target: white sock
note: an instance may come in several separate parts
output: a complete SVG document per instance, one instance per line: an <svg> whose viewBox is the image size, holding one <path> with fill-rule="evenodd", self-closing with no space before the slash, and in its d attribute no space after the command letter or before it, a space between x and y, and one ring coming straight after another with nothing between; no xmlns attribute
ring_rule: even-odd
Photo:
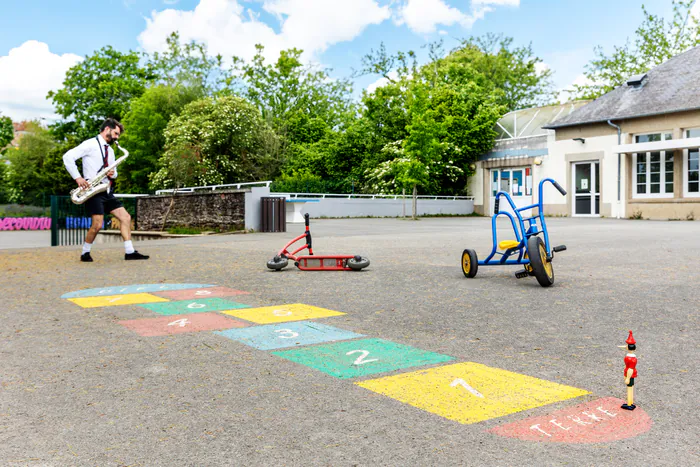
<svg viewBox="0 0 700 467"><path fill-rule="evenodd" d="M131 240L129 240L124 242L125 252L127 254L129 254L134 253L135 249L134 248Z"/></svg>
<svg viewBox="0 0 700 467"><path fill-rule="evenodd" d="M89 253L91 250L92 244L90 243L85 242L83 245L82 250L82 254Z"/></svg>

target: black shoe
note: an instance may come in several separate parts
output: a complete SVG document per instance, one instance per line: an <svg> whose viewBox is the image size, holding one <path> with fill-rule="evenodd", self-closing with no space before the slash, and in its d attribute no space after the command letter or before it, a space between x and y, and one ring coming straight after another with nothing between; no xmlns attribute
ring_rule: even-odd
<svg viewBox="0 0 700 467"><path fill-rule="evenodd" d="M125 260L145 260L149 259L149 256L140 254L137 250L132 253L125 253Z"/></svg>
<svg viewBox="0 0 700 467"><path fill-rule="evenodd" d="M93 260L90 254L90 252L85 252L87 253L83 253L80 258L81 262L93 262Z"/></svg>

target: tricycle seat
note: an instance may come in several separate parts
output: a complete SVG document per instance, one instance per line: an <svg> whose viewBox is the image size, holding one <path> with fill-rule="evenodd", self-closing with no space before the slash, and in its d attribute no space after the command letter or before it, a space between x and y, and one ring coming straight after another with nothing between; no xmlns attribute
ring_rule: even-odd
<svg viewBox="0 0 700 467"><path fill-rule="evenodd" d="M514 240L506 240L499 242L498 246L500 250L507 250L509 249L518 247L521 243L521 242Z"/></svg>

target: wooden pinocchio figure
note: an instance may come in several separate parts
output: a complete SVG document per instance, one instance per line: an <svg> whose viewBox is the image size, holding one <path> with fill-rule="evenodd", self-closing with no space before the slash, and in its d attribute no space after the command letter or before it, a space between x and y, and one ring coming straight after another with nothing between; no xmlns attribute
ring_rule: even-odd
<svg viewBox="0 0 700 467"><path fill-rule="evenodd" d="M628 352L624 358L625 368L624 372L625 382L627 386L627 403L622 405L621 408L627 410L633 410L637 407L634 403L634 389L635 379L637 376L637 371L636 367L637 363L637 359L634 352L636 349L636 342L630 329L629 335L626 341L627 346L619 346L621 349L626 347Z"/></svg>

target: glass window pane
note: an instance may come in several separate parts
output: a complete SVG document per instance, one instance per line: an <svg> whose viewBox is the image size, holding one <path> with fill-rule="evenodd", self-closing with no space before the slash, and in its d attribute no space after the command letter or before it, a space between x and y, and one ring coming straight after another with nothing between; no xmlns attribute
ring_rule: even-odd
<svg viewBox="0 0 700 467"><path fill-rule="evenodd" d="M650 181L653 183L659 183L660 181L660 174L658 173L652 173L650 177Z"/></svg>
<svg viewBox="0 0 700 467"><path fill-rule="evenodd" d="M650 186L650 193L653 194L659 194L660 192L660 184L656 183L651 183Z"/></svg>
<svg viewBox="0 0 700 467"><path fill-rule="evenodd" d="M698 150L690 150L688 156L688 170L698 170L699 166L699 161L700 159Z"/></svg>
<svg viewBox="0 0 700 467"><path fill-rule="evenodd" d="M689 182L688 187L688 192L693 193L697 193L699 192L700 182Z"/></svg>
<svg viewBox="0 0 700 467"><path fill-rule="evenodd" d="M638 174L637 177L637 183L644 184L646 183L646 175L644 174Z"/></svg>
<svg viewBox="0 0 700 467"><path fill-rule="evenodd" d="M673 193L673 183L666 183L665 186L666 193L671 194Z"/></svg>
<svg viewBox="0 0 700 467"><path fill-rule="evenodd" d="M638 143L644 143L648 142L661 141L661 133L657 133L655 134L643 135L639 135L635 136L635 141Z"/></svg>
<svg viewBox="0 0 700 467"><path fill-rule="evenodd" d="M576 196L576 214L592 214L591 207L591 196Z"/></svg>
<svg viewBox="0 0 700 467"><path fill-rule="evenodd" d="M492 170L492 196L496 195L498 191L498 181L499 175L498 170Z"/></svg>
<svg viewBox="0 0 700 467"><path fill-rule="evenodd" d="M637 193L640 194L646 194L646 184L638 184L637 187Z"/></svg>
<svg viewBox="0 0 700 467"><path fill-rule="evenodd" d="M501 171L500 190L506 192L506 193L510 193L510 171Z"/></svg>
<svg viewBox="0 0 700 467"><path fill-rule="evenodd" d="M664 140L671 140L672 138L672 133L665 133L664 136Z"/></svg>
<svg viewBox="0 0 700 467"><path fill-rule="evenodd" d="M523 196L523 170L513 170L512 194L515 196Z"/></svg>
<svg viewBox="0 0 700 467"><path fill-rule="evenodd" d="M686 136L687 138L691 138L700 137L700 129L690 129L686 131Z"/></svg>
<svg viewBox="0 0 700 467"><path fill-rule="evenodd" d="M590 193L591 187L591 163L585 163L583 164L575 164L575 185L576 193Z"/></svg>
<svg viewBox="0 0 700 467"><path fill-rule="evenodd" d="M691 181L699 181L700 177L700 171L693 171L688 173L688 180Z"/></svg>
<svg viewBox="0 0 700 467"><path fill-rule="evenodd" d="M659 152L654 152L650 153L650 162L653 163L660 162L661 158L661 153Z"/></svg>

